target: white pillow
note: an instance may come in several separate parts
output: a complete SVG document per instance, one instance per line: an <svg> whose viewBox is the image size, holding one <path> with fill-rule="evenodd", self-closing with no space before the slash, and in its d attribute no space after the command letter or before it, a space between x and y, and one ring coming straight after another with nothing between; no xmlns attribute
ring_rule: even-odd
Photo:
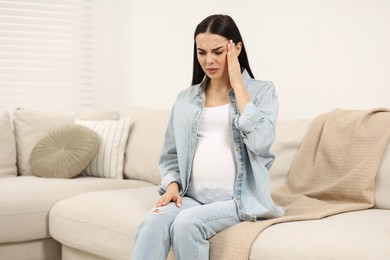
<svg viewBox="0 0 390 260"><path fill-rule="evenodd" d="M123 175L124 160L125 150L129 133L130 125L130 117L125 117L118 120L105 120L93 121L76 119L74 123L83 125L93 130L98 134L100 141L100 145L97 154L90 164L88 165L84 171L85 175L90 176L98 177L122 179Z"/></svg>

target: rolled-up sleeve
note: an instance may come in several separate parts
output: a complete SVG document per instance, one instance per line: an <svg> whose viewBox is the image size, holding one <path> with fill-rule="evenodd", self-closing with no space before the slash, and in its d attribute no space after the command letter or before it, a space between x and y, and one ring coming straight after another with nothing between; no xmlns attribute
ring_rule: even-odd
<svg viewBox="0 0 390 260"><path fill-rule="evenodd" d="M275 138L275 125L278 112L279 104L273 83L269 82L264 91L259 91L255 96L251 97L251 101L246 104L242 113L234 118L234 124L239 130L248 149L257 155L262 155L269 152L270 149Z"/></svg>

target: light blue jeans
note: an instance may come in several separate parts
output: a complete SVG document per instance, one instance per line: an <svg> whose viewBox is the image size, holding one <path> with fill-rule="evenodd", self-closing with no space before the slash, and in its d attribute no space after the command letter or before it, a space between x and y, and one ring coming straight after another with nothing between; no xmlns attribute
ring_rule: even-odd
<svg viewBox="0 0 390 260"><path fill-rule="evenodd" d="M233 200L217 202L209 204L203 205L189 197L183 197L180 209L172 202L165 206L153 208L148 214L140 226L137 233L133 254L133 260L164 260L167 258L171 244L175 254L176 260L192 260L190 259L204 260L209 259L209 244L208 239L223 230L240 222L237 212L236 205Z"/></svg>

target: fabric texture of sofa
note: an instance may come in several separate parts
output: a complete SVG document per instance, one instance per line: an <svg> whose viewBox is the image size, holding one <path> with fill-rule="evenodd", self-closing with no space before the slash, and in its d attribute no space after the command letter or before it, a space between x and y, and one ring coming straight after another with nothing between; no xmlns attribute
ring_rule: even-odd
<svg viewBox="0 0 390 260"><path fill-rule="evenodd" d="M131 122L124 152L123 174L113 177L81 176L74 178L46 178L34 176L29 166L29 158L34 145L51 130L79 120L118 120L121 116L115 112L71 114L38 111L23 109L15 111L12 115L5 111L0 111L0 145L1 149L0 160L0 259L49 259L87 260L98 259L131 259L135 233L139 224L158 199L157 186L160 180L158 168L158 161L166 125L168 121L169 111L136 107L131 107L121 118L129 117ZM249 259L387 259L390 255L390 192L390 149L388 145L383 156L382 162L376 177L375 205L370 209L339 214L316 220L281 223L267 228L257 238L252 246ZM273 147L276 157L270 173L272 191L285 183L292 163L312 119L292 120L284 120L280 119L277 124L276 138Z"/></svg>

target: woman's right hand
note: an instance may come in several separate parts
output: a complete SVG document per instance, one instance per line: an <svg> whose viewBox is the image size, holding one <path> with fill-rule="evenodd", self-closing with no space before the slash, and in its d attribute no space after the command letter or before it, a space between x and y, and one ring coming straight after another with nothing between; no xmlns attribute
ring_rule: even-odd
<svg viewBox="0 0 390 260"><path fill-rule="evenodd" d="M169 184L166 191L161 197L157 204L157 207L159 207L167 205L169 202L174 201L177 207L179 208L181 205L181 201L182 199L179 192L179 187L178 183L174 182L170 183L172 184Z"/></svg>

